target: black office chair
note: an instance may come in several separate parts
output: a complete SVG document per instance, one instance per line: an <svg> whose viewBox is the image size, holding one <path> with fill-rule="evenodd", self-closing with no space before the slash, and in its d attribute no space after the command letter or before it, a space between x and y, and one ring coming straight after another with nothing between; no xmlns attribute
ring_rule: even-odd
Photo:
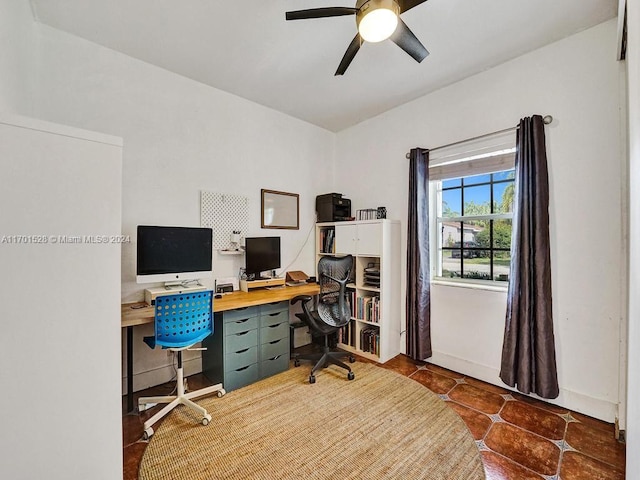
<svg viewBox="0 0 640 480"><path fill-rule="evenodd" d="M356 377L348 365L338 359L347 355L351 363L355 362L355 357L347 352L341 351L331 351L329 347L329 337L347 324L351 318L351 311L346 290L346 285L349 280L353 262L353 256L340 257L342 258L324 257L318 262L318 277L320 288L317 305L312 296L306 295L295 296L291 301L291 305L302 301L303 313L297 313L296 316L309 326L312 336L324 336L324 345L321 353L293 355L295 366L299 366L301 360L307 360L316 361L309 376L309 383L315 383L315 373L320 369L332 364L342 367L348 371L347 379L352 380Z"/></svg>

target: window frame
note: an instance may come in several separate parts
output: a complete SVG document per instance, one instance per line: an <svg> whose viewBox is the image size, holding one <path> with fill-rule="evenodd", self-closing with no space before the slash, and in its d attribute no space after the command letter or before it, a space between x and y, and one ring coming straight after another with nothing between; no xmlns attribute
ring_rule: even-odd
<svg viewBox="0 0 640 480"><path fill-rule="evenodd" d="M502 291L507 291L509 281L494 280L494 252L511 252L511 244L508 249L503 247L494 247L493 226L495 220L513 220L513 212L503 213L493 213L478 215L462 215L454 217L443 217L442 212L442 192L453 190L460 190L461 209L464 210L464 187L489 186L491 210L494 208L494 184L515 184L515 178L494 180L494 174L514 171L514 166L502 170L481 173L490 175L489 181L465 185L464 179L479 175L475 173L443 179L429 180L429 191L431 210L430 215L432 219L429 232L432 255L431 282L437 284ZM464 230L461 236L460 248L444 247L441 229L444 222L457 223L463 223L476 220L490 221L490 232L489 247L464 249ZM490 279L475 279L462 276L458 278L442 276L443 262L443 251L460 251L460 273L464 276L464 252L476 250L488 251ZM443 187L444 181L460 179L460 186Z"/></svg>

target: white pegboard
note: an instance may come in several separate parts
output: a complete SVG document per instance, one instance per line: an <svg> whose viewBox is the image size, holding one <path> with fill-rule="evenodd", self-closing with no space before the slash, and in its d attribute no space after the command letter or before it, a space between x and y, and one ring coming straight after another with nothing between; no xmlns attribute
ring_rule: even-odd
<svg viewBox="0 0 640 480"><path fill-rule="evenodd" d="M243 196L201 191L201 226L212 228L213 232L213 245L214 249L227 249L231 247L230 236L233 231L241 230L241 236L245 236L249 225L249 219L248 198Z"/></svg>

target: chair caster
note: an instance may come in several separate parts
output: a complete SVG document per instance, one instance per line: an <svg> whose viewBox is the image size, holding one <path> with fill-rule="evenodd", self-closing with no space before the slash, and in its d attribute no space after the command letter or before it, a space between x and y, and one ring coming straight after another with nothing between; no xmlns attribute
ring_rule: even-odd
<svg viewBox="0 0 640 480"><path fill-rule="evenodd" d="M309 382L310 384L314 384L316 381L316 379L314 375L310 375L309 378Z"/></svg>
<svg viewBox="0 0 640 480"><path fill-rule="evenodd" d="M351 363L355 363L356 360L354 356L352 355L351 354L348 358L349 362Z"/></svg>
<svg viewBox="0 0 640 480"><path fill-rule="evenodd" d="M153 434L154 434L154 432L153 428L150 427L144 431L142 436L143 440L148 441Z"/></svg>
<svg viewBox="0 0 640 480"><path fill-rule="evenodd" d="M223 389L221 389L216 392L217 397L219 398L223 397L226 393L227 392Z"/></svg>
<svg viewBox="0 0 640 480"><path fill-rule="evenodd" d="M212 417L208 414L207 414L202 418L201 422L203 426L207 426L210 422Z"/></svg>
<svg viewBox="0 0 640 480"><path fill-rule="evenodd" d="M350 380L354 380L355 376L354 372L350 371L349 373L348 371L347 379Z"/></svg>
<svg viewBox="0 0 640 480"><path fill-rule="evenodd" d="M295 367L299 367L300 366L300 362L299 359L295 358L297 359L294 359L294 365Z"/></svg>

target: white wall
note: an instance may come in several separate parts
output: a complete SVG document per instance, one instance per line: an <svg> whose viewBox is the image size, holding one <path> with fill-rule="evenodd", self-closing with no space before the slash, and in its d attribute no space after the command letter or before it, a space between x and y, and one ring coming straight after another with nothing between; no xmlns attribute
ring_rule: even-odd
<svg viewBox="0 0 640 480"><path fill-rule="evenodd" d="M20 0L0 0L0 111L24 114L30 114L29 82L31 78L29 74L32 66L35 24L32 15L28 1Z"/></svg>
<svg viewBox="0 0 640 480"><path fill-rule="evenodd" d="M315 195L326 192L331 184L335 137L332 133L275 111L43 25L38 25L39 42L36 79L36 113L41 118L117 135L124 139L122 234L131 235L132 243L123 245L122 268L122 302L141 300L145 286L135 284L135 228L139 224L182 225L200 225L200 190L243 195L249 197L250 231L243 233L247 236L278 235L282 237L282 268L286 267L302 249L301 255L290 269L311 272L315 271L313 247L314 235L307 236L315 222ZM260 228L260 188L300 193L300 230L268 230ZM152 327L135 328L134 354L135 390L169 380L173 373L166 352L148 350L139 337L152 334ZM245 257L216 255L213 260L215 277L236 276ZM199 361L193 361L197 353L186 366L188 373L199 370Z"/></svg>
<svg viewBox="0 0 640 480"><path fill-rule="evenodd" d="M389 217L403 220L403 245L406 245L406 227L408 163L404 155L413 147L434 147L513 126L524 116L535 114L552 115L555 121L546 130L550 172L551 204L550 210L554 324L561 396L556 402L608 421L614 421L618 400L619 326L625 310L624 245L622 237L622 219L626 209L621 187L625 178L620 150L619 87L619 67L615 60L616 21L609 21L409 103L338 134L336 160L340 173L336 175L336 190L351 198L355 209L386 205ZM506 302L506 293L434 285L432 289L432 333L434 362L497 384L500 361ZM404 270L406 254L403 249L401 260ZM364 181L353 182L354 177Z"/></svg>
<svg viewBox="0 0 640 480"><path fill-rule="evenodd" d="M629 120L630 184L630 279L629 290L634 293L630 295L629 310L628 362L627 383L627 461L626 474L629 479L640 478L640 456L636 455L640 448L640 381L640 299L638 295L640 288L640 27L640 0L627 0L628 28L627 59L628 74Z"/></svg>

